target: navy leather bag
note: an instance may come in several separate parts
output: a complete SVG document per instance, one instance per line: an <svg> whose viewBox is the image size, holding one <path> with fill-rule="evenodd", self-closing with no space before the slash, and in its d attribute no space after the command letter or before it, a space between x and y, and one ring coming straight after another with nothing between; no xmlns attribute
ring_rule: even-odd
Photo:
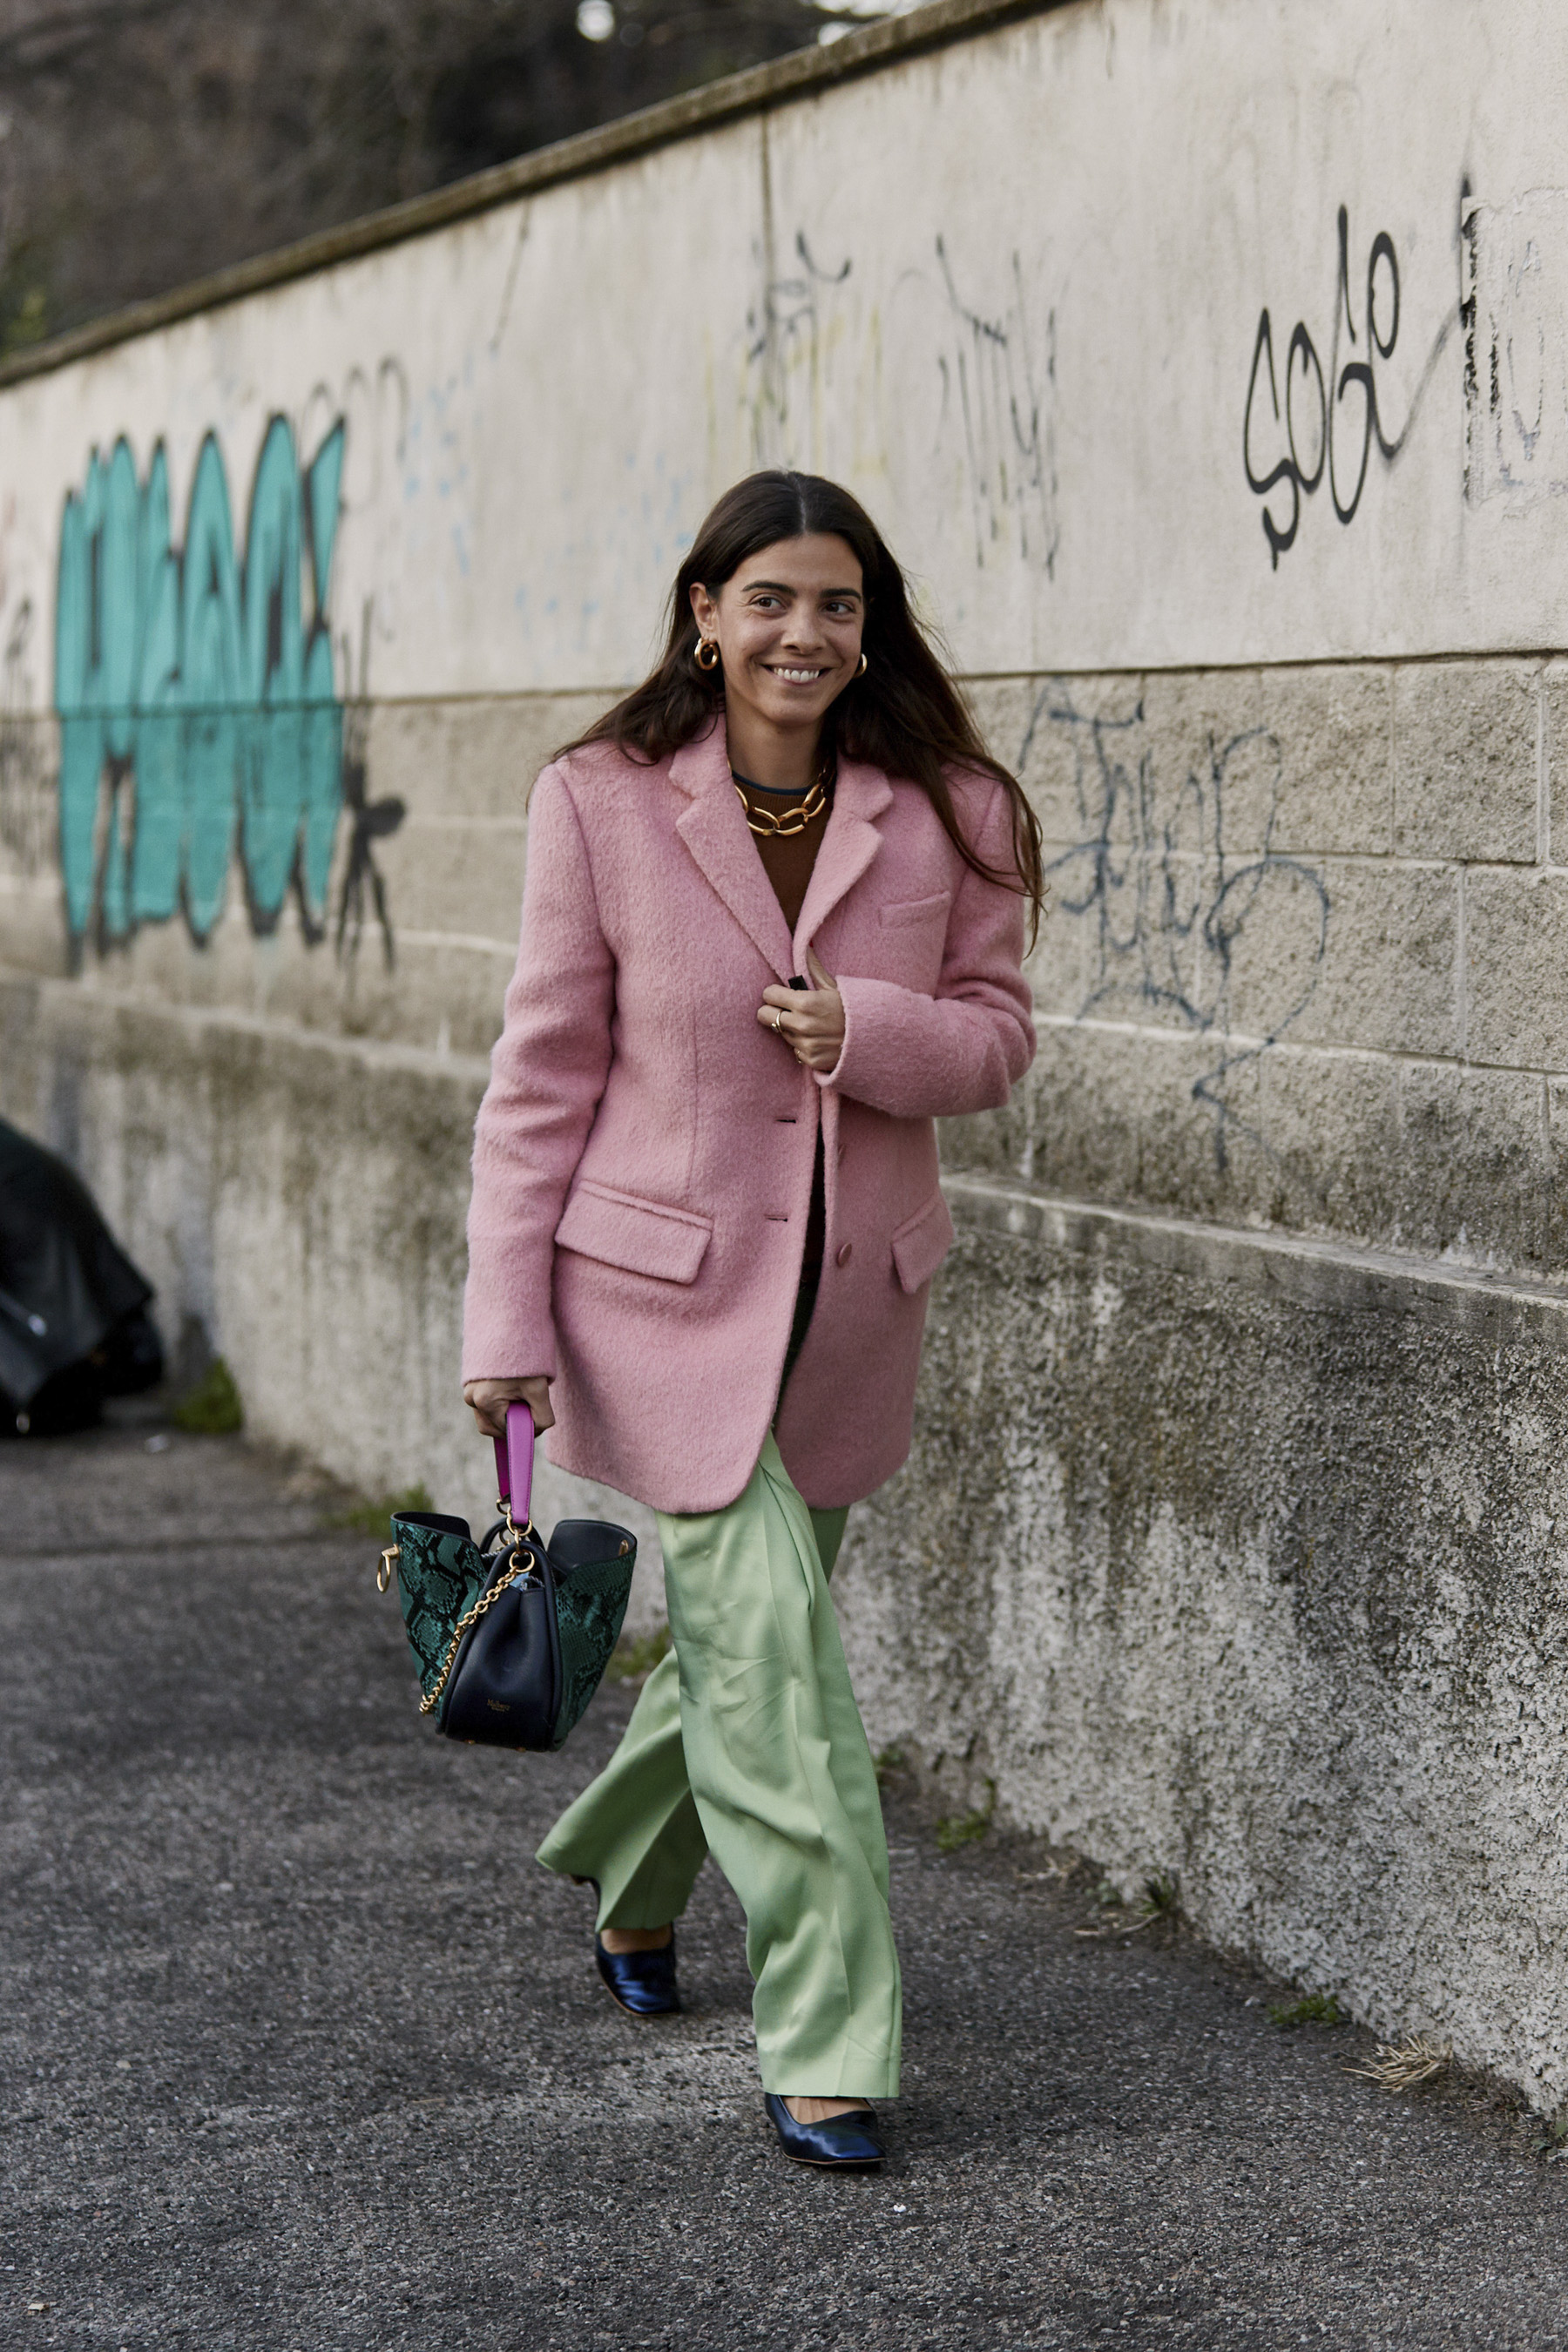
<svg viewBox="0 0 1568 2352"><path fill-rule="evenodd" d="M612 1523L578 1519L562 1521L546 1545L529 1516L535 1426L528 1405L515 1402L507 1408L507 1439L495 1441L500 1517L479 1544L463 1519L433 1513L397 1513L392 1518L393 1543L384 1551L377 1580L384 1591L395 1574L405 1622L421 1687L420 1709L441 1733L473 1743L542 1751L559 1749L594 1696L619 1635L629 1596L637 1547L631 1531Z"/></svg>

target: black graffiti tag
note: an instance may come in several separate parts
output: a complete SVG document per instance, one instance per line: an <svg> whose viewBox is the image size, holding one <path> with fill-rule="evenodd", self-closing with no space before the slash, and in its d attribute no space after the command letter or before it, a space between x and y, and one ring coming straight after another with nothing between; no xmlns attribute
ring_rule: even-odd
<svg viewBox="0 0 1568 2352"><path fill-rule="evenodd" d="M1037 740L1055 739L1057 759L1070 761L1076 806L1065 820L1077 837L1049 861L1055 919L1083 924L1083 988L1073 1012L1078 1021L1148 1017L1181 1025L1204 1043L1205 1063L1191 1082L1191 1099L1212 1118L1215 1169L1226 1171L1233 1143L1244 1139L1272 1161L1279 1158L1249 1109L1248 1074L1302 1016L1326 968L1331 902L1327 883L1310 863L1274 849L1287 784L1283 747L1274 732L1259 726L1208 739L1194 759L1178 752L1173 763L1147 722L1142 696L1129 708L1079 711L1070 679L1047 679L1034 707L1015 765L1024 770ZM1239 997L1247 1007L1247 1034L1235 1034L1232 1003Z"/></svg>
<svg viewBox="0 0 1568 2352"><path fill-rule="evenodd" d="M1400 276L1394 244L1386 230L1373 237L1366 264L1363 346L1360 341L1351 300L1348 210L1342 205L1338 214L1339 262L1332 339L1327 373L1305 322L1297 321L1289 342L1281 402L1269 310L1260 314L1249 374L1244 424L1244 464L1248 488L1265 500L1284 484L1290 493L1289 519L1279 522L1266 503L1261 518L1273 567L1296 541L1304 498L1314 494L1326 477L1336 518L1348 526L1360 508L1373 443L1385 463L1392 463L1404 445L1415 407L1398 436L1388 436L1380 406L1375 366L1394 353L1400 327ZM1265 472L1255 460L1260 383L1266 383L1275 428L1284 427L1285 453ZM1347 432L1351 452L1360 437L1352 486L1345 492L1348 461L1342 471L1341 453ZM1341 366L1342 333L1365 354ZM1348 421L1344 413L1347 399L1353 406ZM1446 324L1436 348L1447 339Z"/></svg>

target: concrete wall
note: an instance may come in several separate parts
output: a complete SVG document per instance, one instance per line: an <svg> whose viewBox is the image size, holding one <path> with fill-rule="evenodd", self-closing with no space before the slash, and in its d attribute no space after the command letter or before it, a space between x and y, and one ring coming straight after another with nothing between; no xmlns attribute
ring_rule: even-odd
<svg viewBox="0 0 1568 2352"><path fill-rule="evenodd" d="M1006 1814L1079 1842L1128 1877L1171 1869L1202 1925L1389 2027L1434 2026L1552 2109L1568 2098L1560 1678L1568 1230L1558 1169L1568 1105L1568 905L1561 605L1568 582L1568 196L1559 156L1568 25L1545 5L1131 0L1024 13L944 4L497 176L11 369L0 394L0 1107L76 1155L156 1280L170 1323L196 1314L236 1366L256 1424L374 1488L416 1476L478 1507L483 1468L452 1404L468 1134L514 940L528 783L542 757L643 666L672 568L713 494L755 463L789 459L846 478L879 514L951 639L997 753L1019 764L1045 826L1056 897L1035 961L1043 1052L1010 1111L943 1137L963 1242L938 1289L915 1459L855 1524L842 1581L869 1718L960 1788L994 1778Z"/></svg>

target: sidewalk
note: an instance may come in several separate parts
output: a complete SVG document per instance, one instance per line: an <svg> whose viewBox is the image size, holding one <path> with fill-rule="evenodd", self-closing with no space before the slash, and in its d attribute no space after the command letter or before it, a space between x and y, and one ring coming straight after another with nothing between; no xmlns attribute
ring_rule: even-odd
<svg viewBox="0 0 1568 2352"><path fill-rule="evenodd" d="M1088 1884L1041 1879L1035 1849L994 1837L944 1856L912 1803L890 1797L895 1913L907 1979L906 2096L887 2112L892 2158L882 2178L838 2181L791 2169L776 2153L755 2085L739 1914L710 1869L680 1936L685 2017L637 2026L613 2008L591 1969L587 1897L536 1869L530 1850L618 1736L631 1694L609 1685L560 1758L518 1759L441 1742L417 1719L396 1605L374 1590L375 1540L331 1528L302 1483L238 1443L181 1437L149 1453L146 1423L74 1441L0 1447L0 1751L4 1757L0 2131L0 2345L299 2352L554 2352L1037 2347L1568 2347L1568 2167L1540 2162L1529 2122L1458 2084L1396 2097L1345 2074L1364 2036L1269 2024L1271 1990L1191 1944L1086 1937Z"/></svg>

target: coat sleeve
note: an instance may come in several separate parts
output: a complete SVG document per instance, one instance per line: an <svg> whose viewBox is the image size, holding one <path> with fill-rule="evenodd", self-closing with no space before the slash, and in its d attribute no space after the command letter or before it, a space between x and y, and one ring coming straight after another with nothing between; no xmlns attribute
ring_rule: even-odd
<svg viewBox="0 0 1568 2352"><path fill-rule="evenodd" d="M490 1079L478 1115L473 1155L462 1379L554 1377L557 1366L552 1298L554 1234L609 1072L615 995L615 960L602 930L587 847L564 774L553 764L543 771L531 798L519 959L506 995L504 1026L492 1054Z"/></svg>
<svg viewBox="0 0 1568 2352"><path fill-rule="evenodd" d="M963 866L949 919L942 968L934 997L880 980L840 976L838 984L845 1006L846 1034L838 1062L818 1083L890 1116L904 1118L953 1116L1002 1107L1033 1059L1036 1046L1030 987L1023 973L1025 900L1018 892ZM1005 791L996 784L973 837L978 855L1005 872L1011 852L1010 813Z"/></svg>

